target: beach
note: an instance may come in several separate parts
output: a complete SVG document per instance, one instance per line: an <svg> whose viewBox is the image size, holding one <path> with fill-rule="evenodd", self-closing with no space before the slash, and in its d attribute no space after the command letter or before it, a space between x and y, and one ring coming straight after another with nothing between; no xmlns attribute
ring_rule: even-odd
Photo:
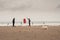
<svg viewBox="0 0 60 40"><path fill-rule="evenodd" d="M1 27L0 25L0 40L60 40L60 26L47 26L47 28L43 28L42 26L34 26L28 27L30 26L19 26L13 27L11 26L7 27L9 26Z"/></svg>

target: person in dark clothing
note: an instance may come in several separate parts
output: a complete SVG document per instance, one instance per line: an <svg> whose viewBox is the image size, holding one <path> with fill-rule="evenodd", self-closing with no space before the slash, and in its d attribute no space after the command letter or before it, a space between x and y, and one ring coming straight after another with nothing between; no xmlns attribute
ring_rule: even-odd
<svg viewBox="0 0 60 40"><path fill-rule="evenodd" d="M15 18L13 18L12 22L13 24L13 28L15 25Z"/></svg>
<svg viewBox="0 0 60 40"><path fill-rule="evenodd" d="M31 26L31 21L29 17L28 20L29 26Z"/></svg>

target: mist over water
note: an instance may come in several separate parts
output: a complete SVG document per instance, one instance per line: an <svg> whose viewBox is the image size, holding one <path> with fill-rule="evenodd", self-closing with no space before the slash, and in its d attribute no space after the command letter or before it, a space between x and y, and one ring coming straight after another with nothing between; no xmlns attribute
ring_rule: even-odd
<svg viewBox="0 0 60 40"><path fill-rule="evenodd" d="M22 21L24 19L22 18L26 18L30 17L32 21L60 21L60 12L56 11L38 11L40 10L36 11L37 10L33 11L35 10L30 11L32 10L28 10L26 11L12 11L14 12L10 11L6 11L0 12L1 13L0 16L0 21L12 21L12 20L15 16L17 22L18 21Z"/></svg>

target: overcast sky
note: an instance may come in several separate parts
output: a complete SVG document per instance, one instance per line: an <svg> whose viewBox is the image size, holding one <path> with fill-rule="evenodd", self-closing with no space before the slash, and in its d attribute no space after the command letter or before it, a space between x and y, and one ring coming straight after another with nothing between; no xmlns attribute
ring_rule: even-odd
<svg viewBox="0 0 60 40"><path fill-rule="evenodd" d="M43 9L47 10L45 9L51 10L56 9L59 5L60 7L60 0L0 0L0 10L3 9L4 10L8 9L9 10L19 10L30 9L28 8L32 9L36 9L45 10Z"/></svg>
<svg viewBox="0 0 60 40"><path fill-rule="evenodd" d="M57 20L57 21L60 20L60 0L0 0L0 21L4 21L5 20L7 21L7 20L10 20L11 19L11 17L13 18L13 17L16 17L17 20L21 20L22 18L24 18L24 17L31 17L32 18L32 20L36 20L36 19L39 19L40 20L40 19L44 21L45 20L46 21L46 20L55 20L56 21ZM10 19L7 18L10 18ZM21 18L21 19L20 19Z"/></svg>

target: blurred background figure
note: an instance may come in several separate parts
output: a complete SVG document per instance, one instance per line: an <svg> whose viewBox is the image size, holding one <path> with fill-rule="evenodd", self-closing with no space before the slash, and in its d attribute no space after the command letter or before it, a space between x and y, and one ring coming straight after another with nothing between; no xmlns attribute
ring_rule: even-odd
<svg viewBox="0 0 60 40"><path fill-rule="evenodd" d="M13 27L15 26L15 19L14 17L12 21Z"/></svg>
<svg viewBox="0 0 60 40"><path fill-rule="evenodd" d="M23 21L24 24L26 24L26 18L24 18Z"/></svg>
<svg viewBox="0 0 60 40"><path fill-rule="evenodd" d="M26 18L28 19L29 26L31 26L31 22L30 18Z"/></svg>

